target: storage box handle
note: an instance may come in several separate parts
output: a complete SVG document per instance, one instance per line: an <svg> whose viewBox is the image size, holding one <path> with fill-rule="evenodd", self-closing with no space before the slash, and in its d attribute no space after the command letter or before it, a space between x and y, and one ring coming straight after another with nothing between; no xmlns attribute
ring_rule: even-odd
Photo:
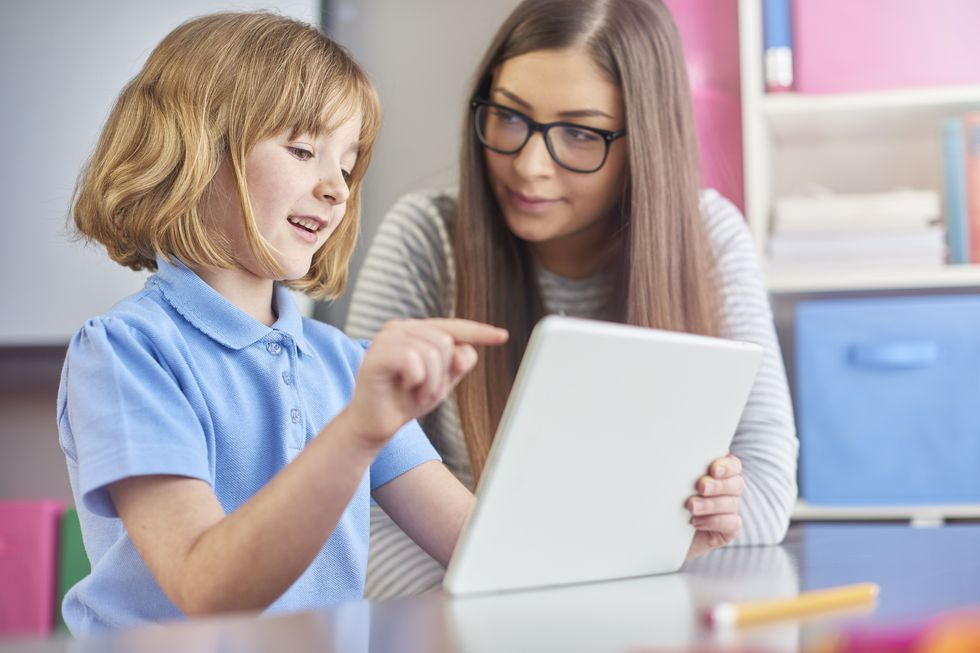
<svg viewBox="0 0 980 653"><path fill-rule="evenodd" d="M939 345L936 341L924 340L916 341L896 341L860 344L851 346L849 350L849 361L853 366L875 370L890 370L913 369L928 367L936 364L939 359Z"/></svg>

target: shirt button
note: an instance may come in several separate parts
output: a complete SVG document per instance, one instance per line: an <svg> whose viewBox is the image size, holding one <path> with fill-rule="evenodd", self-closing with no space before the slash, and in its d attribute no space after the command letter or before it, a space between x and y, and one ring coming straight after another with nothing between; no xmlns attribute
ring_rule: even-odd
<svg viewBox="0 0 980 653"><path fill-rule="evenodd" d="M300 419L300 411L294 407L290 412L291 421L295 424L299 423Z"/></svg>
<svg viewBox="0 0 980 653"><path fill-rule="evenodd" d="M287 371L283 371L282 374L282 378L285 384L287 385L291 385L293 381L292 375Z"/></svg>
<svg viewBox="0 0 980 653"><path fill-rule="evenodd" d="M281 353L282 349L281 345L276 342L267 343L267 349L270 354L274 355L278 355Z"/></svg>

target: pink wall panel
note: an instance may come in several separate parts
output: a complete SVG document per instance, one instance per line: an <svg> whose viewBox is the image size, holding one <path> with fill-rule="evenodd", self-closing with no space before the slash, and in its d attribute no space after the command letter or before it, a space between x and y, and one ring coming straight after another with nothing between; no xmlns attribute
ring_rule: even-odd
<svg viewBox="0 0 980 653"><path fill-rule="evenodd" d="M694 111L698 130L703 186L715 188L744 210L738 30L738 13L737 0L665 0L675 19L683 40L694 102Z"/></svg>

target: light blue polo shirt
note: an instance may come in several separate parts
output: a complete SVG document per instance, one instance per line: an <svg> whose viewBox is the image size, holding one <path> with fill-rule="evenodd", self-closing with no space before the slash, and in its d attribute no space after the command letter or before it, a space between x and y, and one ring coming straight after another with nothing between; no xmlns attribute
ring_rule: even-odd
<svg viewBox="0 0 980 653"><path fill-rule="evenodd" d="M161 589L131 542L107 492L108 485L125 477L154 474L180 475L208 481L227 514L237 509L281 470L349 402L365 348L330 326L301 316L288 289L275 285L278 320L270 329L228 302L187 267L158 258L158 273L149 278L144 289L120 302L105 315L87 322L71 341L62 375L56 416L92 573L70 590L63 603L64 620L75 635L183 616ZM416 422L406 425L377 456L327 543L303 575L268 609L274 611L312 609L362 597L368 551L370 491L437 455ZM290 555L285 542L281 555Z"/></svg>

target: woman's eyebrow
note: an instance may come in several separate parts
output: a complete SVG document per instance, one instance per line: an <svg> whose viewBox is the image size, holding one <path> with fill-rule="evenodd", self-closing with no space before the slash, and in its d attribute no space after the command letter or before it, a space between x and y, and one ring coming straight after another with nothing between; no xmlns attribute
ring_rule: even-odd
<svg viewBox="0 0 980 653"><path fill-rule="evenodd" d="M533 107L532 105L515 94L502 87L496 87L493 92L499 93L516 104L529 111L533 111Z"/></svg>
<svg viewBox="0 0 980 653"><path fill-rule="evenodd" d="M602 117L612 120L616 119L607 113L597 109L589 108L591 109L583 109L564 111L557 114L559 118L579 118ZM493 91L502 95L516 104L528 111L533 111L533 106L524 99L502 87L496 87Z"/></svg>
<svg viewBox="0 0 980 653"><path fill-rule="evenodd" d="M607 118L611 120L616 120L611 115L597 109L584 109L580 110L576 110L560 112L557 115L562 118L577 118L600 117Z"/></svg>

